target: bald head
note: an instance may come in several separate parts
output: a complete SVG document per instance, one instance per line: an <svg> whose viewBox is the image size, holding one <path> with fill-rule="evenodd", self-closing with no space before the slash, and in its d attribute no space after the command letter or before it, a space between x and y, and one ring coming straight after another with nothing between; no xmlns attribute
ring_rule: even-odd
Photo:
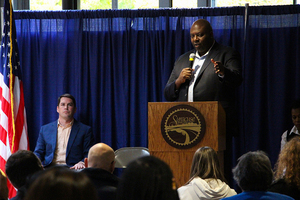
<svg viewBox="0 0 300 200"><path fill-rule="evenodd" d="M204 27L205 31L211 32L213 31L211 26L210 22L206 21L208 20L203 19L199 19L197 20L193 23L192 27L195 26Z"/></svg>
<svg viewBox="0 0 300 200"><path fill-rule="evenodd" d="M115 157L114 150L109 146L103 143L98 143L91 147L88 154L88 158L87 160L88 166L86 167L99 168L103 169L112 173L114 169L114 161Z"/></svg>

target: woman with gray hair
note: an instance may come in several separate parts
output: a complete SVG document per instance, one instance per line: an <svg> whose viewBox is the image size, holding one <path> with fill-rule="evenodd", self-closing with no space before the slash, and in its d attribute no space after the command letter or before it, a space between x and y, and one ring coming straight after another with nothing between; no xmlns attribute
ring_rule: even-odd
<svg viewBox="0 0 300 200"><path fill-rule="evenodd" d="M249 152L241 156L238 160L238 164L233 170L233 175L235 180L239 186L243 191L242 193L236 195L231 197L225 198L227 200L236 200L234 199L243 200L249 200L253 199L258 200L262 199L267 200L287 200L294 199L288 196L276 193L266 191L271 184L273 179L273 173L271 163L267 155L262 151L257 151L253 152Z"/></svg>

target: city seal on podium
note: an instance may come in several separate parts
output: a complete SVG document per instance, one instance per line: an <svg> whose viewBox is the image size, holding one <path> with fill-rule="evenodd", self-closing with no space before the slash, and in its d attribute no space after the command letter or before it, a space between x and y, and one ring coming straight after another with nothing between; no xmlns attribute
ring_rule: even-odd
<svg viewBox="0 0 300 200"><path fill-rule="evenodd" d="M200 112L195 108L189 105L183 104L172 107L168 110L164 115L161 122L161 130L163 137L168 144L176 148L181 149L187 149L192 147L198 144L204 136L206 127L204 118Z"/></svg>

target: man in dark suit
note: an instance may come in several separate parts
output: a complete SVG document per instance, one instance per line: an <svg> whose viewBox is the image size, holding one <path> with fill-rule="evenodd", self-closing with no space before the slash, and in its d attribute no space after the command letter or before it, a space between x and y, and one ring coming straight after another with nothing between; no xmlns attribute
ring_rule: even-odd
<svg viewBox="0 0 300 200"><path fill-rule="evenodd" d="M58 98L57 111L59 115L58 120L48 124L41 127L40 132L34 152L37 156L42 162L43 166L46 167L59 164L60 165L66 165L72 169L81 169L85 167L84 162L84 158L86 158L90 148L94 143L92 132L90 127L79 122L74 119L74 115L76 111L76 103L75 99L72 95L68 94L63 94Z"/></svg>
<svg viewBox="0 0 300 200"><path fill-rule="evenodd" d="M242 75L241 56L235 49L219 44L215 41L212 28L209 22L203 19L200 19L194 22L190 30L191 42L194 47L194 49L180 56L176 61L173 70L164 90L164 95L167 101L187 101L191 102L196 101L219 101L224 109L226 114L226 135L227 151L225 151L226 162L225 165L225 176L227 171L227 177L231 177L229 173L231 173L231 168L229 156L231 157L232 136L236 136L238 133L237 118L235 106L235 88L239 86L242 82ZM193 57L193 62L189 61L189 57Z"/></svg>
<svg viewBox="0 0 300 200"><path fill-rule="evenodd" d="M234 102L235 90L232 88L239 86L242 81L241 71L242 71L240 54L234 49L217 43L214 38L212 28L209 22L203 19L196 20L190 29L191 41L195 49L185 53L178 58L164 91L165 98L169 101L219 101L227 114L233 106ZM194 55L194 61L190 67L189 57L192 52Z"/></svg>
<svg viewBox="0 0 300 200"><path fill-rule="evenodd" d="M107 145L103 143L98 143L91 147L88 154L88 158L85 158L85 164L86 168L81 171L87 175L91 180L94 184L98 192L99 199L104 200L112 200L116 199L116 190L119 182L119 178L113 174L115 163L115 155L113 149Z"/></svg>

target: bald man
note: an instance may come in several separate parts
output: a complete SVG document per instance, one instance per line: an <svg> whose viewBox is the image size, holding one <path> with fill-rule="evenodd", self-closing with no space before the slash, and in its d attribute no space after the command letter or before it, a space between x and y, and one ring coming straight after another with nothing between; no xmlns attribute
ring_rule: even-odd
<svg viewBox="0 0 300 200"><path fill-rule="evenodd" d="M211 24L206 19L197 19L192 25L190 31L190 36L191 42L194 48L180 56L176 61L168 82L165 87L164 91L164 95L167 101L186 101L190 102L211 101L219 101L226 113L226 150L224 153L225 161L224 159L225 175L230 184L233 182L231 169L234 167L232 165L235 161L232 155L232 137L238 135L238 117L236 107L236 99L235 99L237 88L242 82L242 63L240 54L234 48L220 44L215 40ZM190 61L190 57L195 58Z"/></svg>
<svg viewBox="0 0 300 200"><path fill-rule="evenodd" d="M104 200L112 200L116 199L116 192L117 186L119 182L119 178L113 174L115 162L115 157L114 150L109 146L103 143L98 143L91 147L88 153L88 157L84 160L86 168L81 171L86 174L91 180L94 184L98 192L99 199Z"/></svg>

